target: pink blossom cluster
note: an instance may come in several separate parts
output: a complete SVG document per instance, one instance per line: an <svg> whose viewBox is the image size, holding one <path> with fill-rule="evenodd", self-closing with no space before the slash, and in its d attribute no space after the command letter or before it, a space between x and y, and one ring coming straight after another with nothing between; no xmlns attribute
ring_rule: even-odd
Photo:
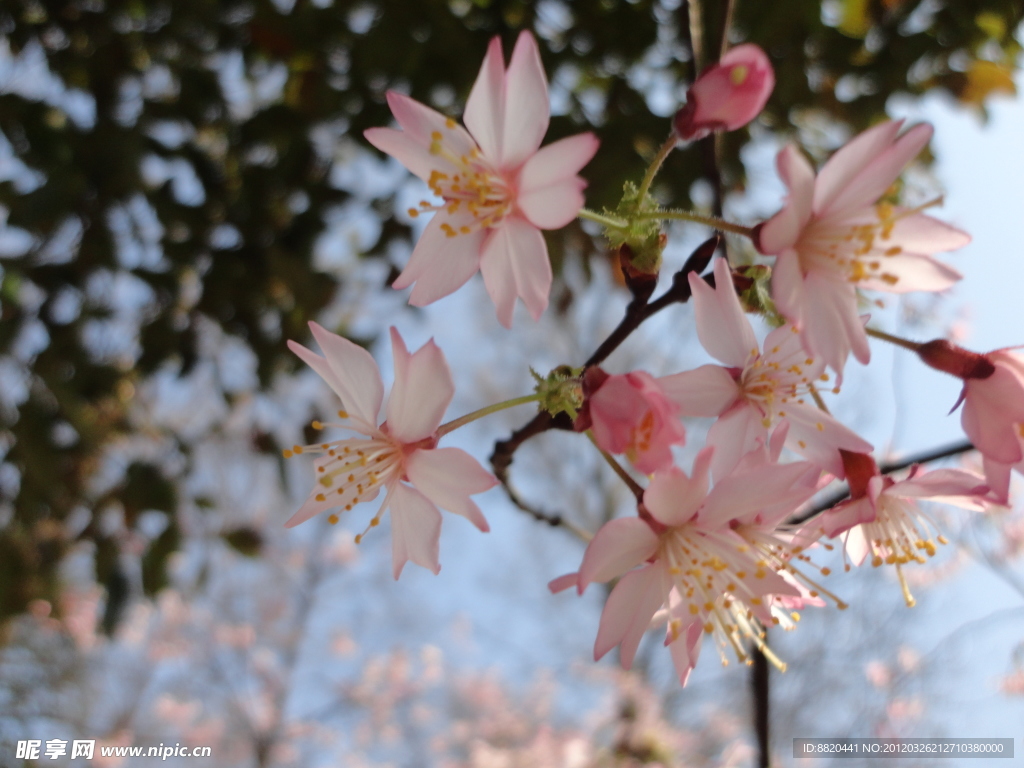
<svg viewBox="0 0 1024 768"><path fill-rule="evenodd" d="M963 469L911 470L902 480L878 468L871 444L830 413L823 397L839 392L848 358L870 362L869 335L892 339L861 313L862 299L877 292L944 291L961 277L933 255L966 245L968 235L916 208L902 206L891 193L895 181L931 139L932 127L892 121L873 126L838 150L817 173L795 145L780 151L776 166L788 192L777 214L745 231L762 257L763 274L770 273L770 300L750 295L752 278L720 256L704 277L704 264L683 269L673 280L674 301L690 301L699 342L715 362L660 377L641 370L611 373L592 363L545 381L534 398L544 414L589 435L637 496L631 515L613 519L594 533L577 572L553 580L551 590L584 590L593 582L613 582L597 631L595 658L619 646L622 665L628 669L648 628L660 626L680 680L685 683L709 634L722 657L748 661L754 648L782 666L764 642L767 626L791 627L802 607L846 604L821 583L830 572L807 554L823 538L840 538L847 564L895 565L909 605L914 603L900 568L926 561L945 540L917 502L930 499L976 510L1007 501L1011 469L1024 470L1024 357L1005 349L981 356L942 342L908 343L926 363L964 379L963 429L984 457L985 478ZM436 198L408 211L413 218L434 213L393 287L412 288L409 303L424 306L454 292L479 270L502 325L511 327L517 297L536 320L546 309L553 276L542 230L562 228L578 216L595 220L627 246L632 227L661 210L644 197L660 159L649 171L636 203L597 216L583 208L585 182L578 174L598 150L595 136L587 132L541 147L550 117L547 84L537 44L525 31L519 37L506 70L500 41L493 39L465 105L464 126L400 93L387 93L398 128L369 129L365 137L424 181ZM336 425L356 435L292 449L289 453L315 453L316 486L288 527L330 509L348 510L385 492L371 528L390 510L395 578L408 560L437 573L441 509L463 516L485 533L489 528L473 497L499 481L462 449L437 445L444 434L485 412L441 424L455 388L444 356L432 340L412 355L393 328L394 384L385 404L381 375L369 352L313 323L323 357L293 342L292 349L326 381L343 403ZM694 80L664 152L717 131L739 129L762 113L775 81L769 57L754 44L737 46ZM684 420L703 421L708 433L688 472L679 465L688 436ZM812 501L832 483L843 481L850 491L843 500L815 513ZM760 336L749 314L760 314L772 330ZM642 309L651 288L633 299Z"/></svg>

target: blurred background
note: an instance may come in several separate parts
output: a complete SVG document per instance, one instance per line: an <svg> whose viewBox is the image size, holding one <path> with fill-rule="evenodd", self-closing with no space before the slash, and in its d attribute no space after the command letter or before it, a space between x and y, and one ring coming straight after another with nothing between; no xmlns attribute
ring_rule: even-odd
<svg viewBox="0 0 1024 768"><path fill-rule="evenodd" d="M938 129L930 151L905 177L904 198L921 201L946 193L940 216L973 233L973 244L946 259L968 278L948 296L913 296L873 309L880 322L912 338L952 337L981 351L1024 342L1020 308L1024 109L1017 100L1023 8L1017 0L846 0L688 4L683 0L433 0L59 1L5 0L0 5L0 766L19 766L14 745L24 739L97 739L100 745L210 745L217 766L563 767L755 765L749 670L719 663L709 646L687 689L679 688L658 637L646 638L633 673L589 660L604 593L549 595L546 582L578 566L584 533L629 510L630 496L579 436L548 432L517 452L511 478L525 500L571 523L553 527L524 514L497 488L478 498L493 530L485 536L447 515L438 577L410 565L397 584L391 578L388 526L353 544L374 509L358 507L332 527L322 517L287 532L282 525L309 491L311 462L281 457L281 448L314 440L310 424L339 407L327 387L285 348L288 338L310 345L307 322L313 319L374 351L389 382L388 326L397 325L412 349L434 336L451 363L458 391L448 417L531 391L533 369L582 363L617 323L629 298L605 244L587 224L546 233L556 275L550 308L538 324L518 314L513 332L500 328L480 280L422 311L388 286L405 263L422 224L404 212L427 194L423 184L362 140L363 129L391 123L383 94L393 88L458 118L490 38L534 31L549 75L553 115L548 141L592 129L602 148L586 169L588 207L615 206L625 181L641 177L692 81L694 44L714 59L722 39L757 42L769 53L779 82L764 114L748 128L672 154L653 188L660 200L755 223L778 210L784 191L772 166L779 147L795 140L819 163L851 135L886 116L932 121ZM832 577L851 610L807 610L798 632L771 636L790 671L772 676L772 749L777 765L793 764L791 738L821 736L1010 737L1024 720L1024 524L1018 508L977 516L932 508L952 544L929 565L908 571L919 606L908 612L892 573L869 570ZM956 384L880 347L869 369L854 368L834 410L892 459L959 440ZM619 349L605 368L669 373L706 362L685 305L660 314ZM485 463L495 443L531 417L527 406L472 424L449 439ZM664 282L708 232L691 225L670 228ZM92 765L147 765L153 758L99 758ZM754 259L745 242L728 240L731 260ZM707 425L694 424L688 453Z"/></svg>

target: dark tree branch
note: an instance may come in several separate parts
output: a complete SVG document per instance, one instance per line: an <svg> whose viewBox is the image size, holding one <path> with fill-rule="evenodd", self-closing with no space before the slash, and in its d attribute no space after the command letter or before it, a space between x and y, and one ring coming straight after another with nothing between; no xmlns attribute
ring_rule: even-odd
<svg viewBox="0 0 1024 768"><path fill-rule="evenodd" d="M770 667L767 658L758 648L754 648L752 655L751 684L753 704L753 713L754 727L758 748L758 768L769 768L770 762L770 741L769 722L770 700Z"/></svg>
<svg viewBox="0 0 1024 768"><path fill-rule="evenodd" d="M585 363L584 367L590 367L601 363L630 335L645 321L664 308L676 303L686 303L692 295L689 283L689 275L694 272L699 274L707 265L721 241L721 235L716 234L696 248L682 269L673 276L672 285L657 299L649 304L642 294L636 295L628 306L622 321ZM709 276L709 283L713 285L713 276Z"/></svg>

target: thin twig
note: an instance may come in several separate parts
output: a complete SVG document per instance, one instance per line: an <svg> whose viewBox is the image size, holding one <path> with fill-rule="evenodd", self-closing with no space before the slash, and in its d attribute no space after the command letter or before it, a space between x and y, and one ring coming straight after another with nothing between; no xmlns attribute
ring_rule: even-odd
<svg viewBox="0 0 1024 768"><path fill-rule="evenodd" d="M691 296L689 281L689 274L693 272L700 273L707 264L720 242L720 236L715 235L696 249L679 272L674 275L671 287L657 299L648 303L642 296L637 296L631 301L621 322L584 364L584 367L590 367L601 363L631 334L644 322L659 311L672 304L687 302ZM712 285L713 275L705 279Z"/></svg>

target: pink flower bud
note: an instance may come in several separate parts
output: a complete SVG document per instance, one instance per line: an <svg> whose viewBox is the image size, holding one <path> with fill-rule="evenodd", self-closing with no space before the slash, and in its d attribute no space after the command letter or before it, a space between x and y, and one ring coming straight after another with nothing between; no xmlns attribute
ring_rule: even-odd
<svg viewBox="0 0 1024 768"><path fill-rule="evenodd" d="M753 44L744 44L731 49L719 62L702 72L687 93L687 103L674 116L674 128L679 137L685 140L699 139L717 130L734 130L747 124L761 112L774 87L775 81L774 73L768 57L761 48Z"/></svg>
<svg viewBox="0 0 1024 768"><path fill-rule="evenodd" d="M596 368L591 368L584 374L583 385L586 402L574 424L578 432L590 428L598 445L611 453L625 454L638 470L649 474L672 465L671 446L685 444L685 430L678 418L679 406L669 399L656 380L647 372L637 371L621 375L609 375Z"/></svg>

